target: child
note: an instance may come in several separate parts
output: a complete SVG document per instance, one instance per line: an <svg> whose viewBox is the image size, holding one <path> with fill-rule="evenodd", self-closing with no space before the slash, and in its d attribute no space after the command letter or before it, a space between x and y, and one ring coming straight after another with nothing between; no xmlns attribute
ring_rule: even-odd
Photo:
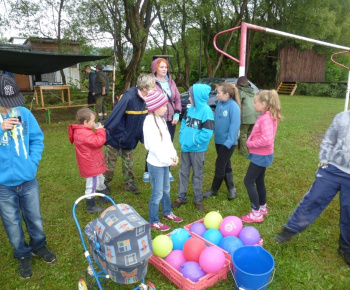
<svg viewBox="0 0 350 290"><path fill-rule="evenodd" d="M246 76L240 76L237 81L237 87L239 91L239 95L241 103L241 108L242 116L240 129L239 144L239 151L241 155L247 156L249 152L246 144L247 139L250 135L256 121L260 114L256 112L254 108L254 101L255 91L251 86Z"/></svg>
<svg viewBox="0 0 350 290"><path fill-rule="evenodd" d="M217 97L219 102L216 107L214 120L215 124L214 134L217 157L215 165L215 173L211 188L208 192L203 193L203 197L216 196L219 189L223 181L225 181L228 191L228 200L234 199L237 195L233 179L231 163L230 159L236 147L240 125L240 103L238 90L235 85L228 82L222 82L217 87Z"/></svg>
<svg viewBox="0 0 350 290"><path fill-rule="evenodd" d="M248 223L259 223L264 221L264 216L268 215L266 203L266 190L264 180L266 167L271 165L273 161L274 151L274 141L277 129L278 123L282 118L280 113L281 109L279 98L277 92L274 90L262 90L257 93L254 98L254 109L261 114L258 118L250 135L246 143L250 153L247 158L251 161L248 168L244 181L252 206L252 211L246 215L241 217L242 221Z"/></svg>
<svg viewBox="0 0 350 290"><path fill-rule="evenodd" d="M327 131L320 146L319 161L319 168L316 174L316 179L310 189L288 219L283 231L274 238L281 243L289 241L295 235L306 229L309 225L315 221L340 190L340 220L339 224L340 230L340 234L338 252L350 267L350 175L350 111L346 111L336 115L331 125Z"/></svg>
<svg viewBox="0 0 350 290"><path fill-rule="evenodd" d="M43 142L44 136L34 116L29 110L21 106L25 103L25 99L21 93L14 79L4 74L0 74L0 162L1 166L0 183L0 215L9 239L14 249L14 258L18 259L19 265L19 275L23 278L30 278L33 274L31 263L32 255L42 257L46 263L53 263L56 259L56 255L49 250L46 246L46 236L43 230L43 223L40 211L39 187L36 175L44 146ZM26 238L22 224L22 219L24 220L30 239L29 243L26 242Z"/></svg>
<svg viewBox="0 0 350 290"><path fill-rule="evenodd" d="M150 174L150 180L152 188L152 193L149 206L149 221L151 225L151 228L162 231L166 231L170 229L169 226L161 223L158 216L159 208L159 203L161 203L163 215L163 219L171 220L175 222L182 222L182 218L176 216L171 212L170 193L169 166L176 166L178 163L178 159L176 151L171 140L171 137L165 121L163 117L167 109L167 105L168 101L165 95L156 91L152 91L146 96L145 100L149 114L145 119L143 126L144 142L145 147L149 152L147 158L147 163Z"/></svg>
<svg viewBox="0 0 350 290"><path fill-rule="evenodd" d="M102 147L106 140L106 133L102 125L98 123L94 132L93 130L95 123L96 113L88 108L82 108L77 111L76 118L77 124L73 124L69 125L69 139L72 144L74 143L75 147L77 161L81 176L86 179L86 187L85 194L90 194L96 191L109 195L108 188L105 186L103 173L106 171L107 167L104 161L104 157L102 151ZM86 198L87 212L91 214L103 211L106 208L97 206L94 197ZM100 198L100 203L104 203L107 201Z"/></svg>
<svg viewBox="0 0 350 290"><path fill-rule="evenodd" d="M192 184L194 195L194 201L197 211L203 211L203 201L202 189L204 169L204 164L206 152L210 140L213 134L214 126L214 119L212 110L207 104L211 87L205 84L196 84L189 88L189 99L192 105L187 111L185 116L183 117L180 131L179 140L182 149L181 160L181 164L179 172L179 183L177 199L172 204L172 208L177 208L186 203L187 199L187 187L191 166L193 171Z"/></svg>

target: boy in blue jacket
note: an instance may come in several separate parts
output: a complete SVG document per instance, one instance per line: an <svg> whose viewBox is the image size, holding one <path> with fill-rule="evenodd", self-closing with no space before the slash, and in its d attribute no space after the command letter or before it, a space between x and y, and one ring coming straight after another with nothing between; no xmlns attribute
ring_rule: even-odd
<svg viewBox="0 0 350 290"><path fill-rule="evenodd" d="M183 118L179 135L179 141L182 149L181 158L181 164L179 172L179 182L177 199L172 204L172 208L177 208L186 203L187 199L187 189L191 166L193 171L192 184L194 195L194 202L197 210L203 211L203 201L202 189L204 169L204 164L207 147L213 134L214 126L214 119L212 110L207 104L211 87L204 84L194 84L189 91L189 99L192 106L187 110L186 114Z"/></svg>
<svg viewBox="0 0 350 290"><path fill-rule="evenodd" d="M46 248L46 237L44 232L42 219L40 211L39 190L36 174L41 156L44 147L43 140L43 134L33 114L27 109L21 106L25 103L25 99L20 92L14 79L4 74L0 74L0 162L1 166L0 183L0 215L9 239L14 249L14 256L19 262L19 275L23 278L30 278L33 274L31 266L31 259L32 255L38 256L44 259L45 262L50 263L56 261L56 255ZM22 226L22 217L25 222L30 239L29 245L26 241Z"/></svg>

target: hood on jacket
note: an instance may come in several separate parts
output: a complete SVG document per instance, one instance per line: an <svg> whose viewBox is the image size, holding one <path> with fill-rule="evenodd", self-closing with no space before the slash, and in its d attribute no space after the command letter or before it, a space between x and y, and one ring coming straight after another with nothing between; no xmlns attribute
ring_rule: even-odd
<svg viewBox="0 0 350 290"><path fill-rule="evenodd" d="M83 129L85 128L91 130L90 128L85 127L81 125L75 124L70 124L68 128L68 133L70 142L73 144L74 142L74 131L78 129Z"/></svg>
<svg viewBox="0 0 350 290"><path fill-rule="evenodd" d="M199 109L204 106L209 98L209 95L211 91L211 87L209 85L205 84L194 84L191 91L193 91L193 96L190 96L193 98L194 108L195 106L198 110Z"/></svg>

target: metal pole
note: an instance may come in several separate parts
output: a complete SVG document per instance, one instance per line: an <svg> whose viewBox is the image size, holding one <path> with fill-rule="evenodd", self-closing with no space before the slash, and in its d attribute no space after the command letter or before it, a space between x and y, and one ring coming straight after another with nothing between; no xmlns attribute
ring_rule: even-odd
<svg viewBox="0 0 350 290"><path fill-rule="evenodd" d="M202 32L203 20L203 16L201 19L200 35L200 41L199 56L199 79L201 79L201 74L202 58Z"/></svg>
<svg viewBox="0 0 350 290"><path fill-rule="evenodd" d="M113 38L114 42L113 53L113 81L112 98L112 103L114 107L115 97L115 86L116 68L116 41L117 19L117 1L115 1L115 5L114 22L114 27Z"/></svg>

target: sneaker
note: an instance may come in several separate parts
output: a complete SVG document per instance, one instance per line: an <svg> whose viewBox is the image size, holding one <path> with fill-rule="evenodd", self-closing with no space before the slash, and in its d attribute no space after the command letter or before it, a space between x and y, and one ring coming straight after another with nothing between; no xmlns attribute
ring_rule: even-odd
<svg viewBox="0 0 350 290"><path fill-rule="evenodd" d="M171 204L172 209L173 208L177 208L181 207L181 205L185 204L185 203L177 199Z"/></svg>
<svg viewBox="0 0 350 290"><path fill-rule="evenodd" d="M141 191L138 189L134 183L134 182L131 181L131 182L125 184L124 189L124 190L129 191L135 194L140 194Z"/></svg>
<svg viewBox="0 0 350 290"><path fill-rule="evenodd" d="M149 182L150 178L150 173L148 172L144 172L143 175L143 181L145 182Z"/></svg>
<svg viewBox="0 0 350 290"><path fill-rule="evenodd" d="M167 231L171 228L167 225L163 224L159 222L157 223L155 223L151 224L151 228L162 231Z"/></svg>
<svg viewBox="0 0 350 290"><path fill-rule="evenodd" d="M345 252L345 250L343 248L339 247L338 249L338 253L342 256L345 262L350 266L350 252Z"/></svg>
<svg viewBox="0 0 350 290"><path fill-rule="evenodd" d="M252 212L251 212L246 215L241 217L241 220L246 223L259 223L264 221L264 218L262 214L261 213L257 216Z"/></svg>
<svg viewBox="0 0 350 290"><path fill-rule="evenodd" d="M163 217L163 218L169 220L179 223L183 221L183 219L182 218L177 216L172 213L168 214L170 215L164 216Z"/></svg>
<svg viewBox="0 0 350 290"><path fill-rule="evenodd" d="M43 258L46 263L53 263L56 259L56 255L48 249L47 248L45 245L44 247L43 247L36 251L33 251L33 255L35 256L39 256L39 257Z"/></svg>
<svg viewBox="0 0 350 290"><path fill-rule="evenodd" d="M291 230L285 227L284 227L282 231L282 232L275 236L275 240L280 243L284 243L285 242L290 241L295 234L296 233L291 232Z"/></svg>
<svg viewBox="0 0 350 290"><path fill-rule="evenodd" d="M171 172L169 170L169 181L174 181L174 177L173 177Z"/></svg>
<svg viewBox="0 0 350 290"><path fill-rule="evenodd" d="M18 271L19 269L19 275L23 278L28 279L26 278L31 278L33 275L33 273L31 265L31 257L25 257L18 259L19 263Z"/></svg>
<svg viewBox="0 0 350 290"><path fill-rule="evenodd" d="M198 211L203 211L204 210L203 203L201 202L195 202L195 206Z"/></svg>
<svg viewBox="0 0 350 290"><path fill-rule="evenodd" d="M262 208L261 206L260 208L260 213L264 216L268 216L268 211L267 207Z"/></svg>

